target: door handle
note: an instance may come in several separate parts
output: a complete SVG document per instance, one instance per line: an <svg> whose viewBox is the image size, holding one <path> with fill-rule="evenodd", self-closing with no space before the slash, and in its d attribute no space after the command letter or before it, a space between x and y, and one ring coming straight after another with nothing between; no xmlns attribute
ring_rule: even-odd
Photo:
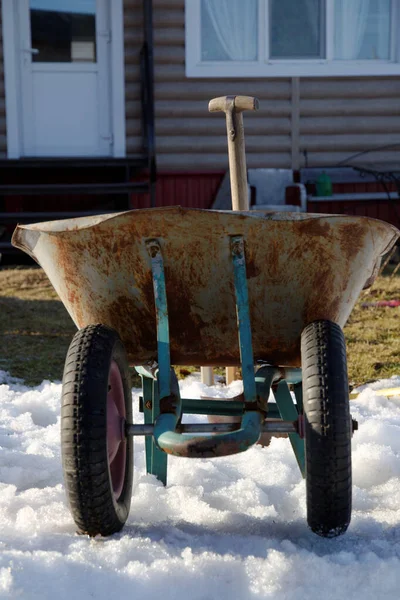
<svg viewBox="0 0 400 600"><path fill-rule="evenodd" d="M39 53L39 49L33 48L27 48L22 50L24 51L22 52L27 53L33 55L38 55Z"/></svg>

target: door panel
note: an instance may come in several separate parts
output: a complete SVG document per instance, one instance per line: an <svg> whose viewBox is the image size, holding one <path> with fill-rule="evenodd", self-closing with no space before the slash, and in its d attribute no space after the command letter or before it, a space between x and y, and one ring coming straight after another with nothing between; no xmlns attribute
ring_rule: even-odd
<svg viewBox="0 0 400 600"><path fill-rule="evenodd" d="M34 119L32 123L33 137L35 144L35 154L42 156L53 156L91 154L95 153L99 143L98 138L99 134L98 127L99 120L97 98L97 74L88 72L72 73L37 72L33 78Z"/></svg>
<svg viewBox="0 0 400 600"><path fill-rule="evenodd" d="M23 155L28 156L103 156L112 154L109 88L109 45L106 33L109 28L108 0L19 0L19 14L22 49L21 87L22 91Z"/></svg>

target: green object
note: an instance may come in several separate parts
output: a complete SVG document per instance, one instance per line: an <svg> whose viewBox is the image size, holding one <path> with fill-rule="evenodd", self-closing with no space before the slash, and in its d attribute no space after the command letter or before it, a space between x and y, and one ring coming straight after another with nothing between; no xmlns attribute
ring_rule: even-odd
<svg viewBox="0 0 400 600"><path fill-rule="evenodd" d="M296 421L299 416L298 409L294 403L288 386L286 381L282 380L278 385L275 394L275 400L279 410L282 420ZM296 433L289 433L289 438L301 472L303 477L305 477L305 451L304 440ZM299 388L297 391L296 397L300 399Z"/></svg>
<svg viewBox="0 0 400 600"><path fill-rule="evenodd" d="M170 341L164 264L160 242L155 239L148 240L146 244L151 263L157 326L158 364L151 367L136 367L142 378L143 395L142 402L145 425L152 426L152 435L146 441L146 472L153 474L165 485L167 480L167 464L168 454L185 457L208 457L225 456L246 450L258 441L262 431L264 420L268 413L268 401L272 384L278 382L275 393L276 404L274 413L278 411L283 421L291 421L292 430L300 427L302 423L288 387L288 383L295 384L297 398L301 406L301 370L264 365L255 374L247 283L244 236L231 236L231 255L234 279L238 328L238 336L244 391L241 406L234 400L225 402L222 410L228 414L236 413L242 417L239 428L214 434L210 431L199 435L179 431L185 405L180 396L178 382L170 363ZM289 433L289 437L303 476L305 471L304 460L304 442L297 433ZM209 414L209 404L204 402L203 407L199 406L199 414ZM187 408L197 408L197 400L187 400ZM213 401L215 408L221 402Z"/></svg>
<svg viewBox="0 0 400 600"><path fill-rule="evenodd" d="M255 379L246 270L244 236L231 236L231 253L233 268L238 324L238 333L244 392L244 411L239 429L229 432L206 436L202 435L186 435L175 431L182 415L182 402L179 395L179 387L174 394L164 380L169 374L170 364L169 347L168 314L166 296L165 274L162 268L163 260L159 244L156 239L148 242L149 252L151 253L157 322L158 351L160 367L158 375L160 406L160 413L154 424L154 440L159 449L173 455L185 457L206 457L225 456L246 450L260 439L264 416L257 404L256 384ZM163 352L163 366L160 361L160 352Z"/></svg>
<svg viewBox="0 0 400 600"><path fill-rule="evenodd" d="M268 418L280 418L286 421L297 421L302 410L302 395L301 384L298 380L302 374L300 369L288 369L287 373L273 366L262 366L255 375L256 393L260 408L267 414ZM161 433L167 432L168 451L176 449L172 453L179 455L179 445L184 449L185 442L196 441L193 436L178 434L175 430L176 415L169 413L163 415L164 419L160 419L159 378L159 372L151 373L142 367L136 367L142 376L143 395L140 399L140 408L143 412L145 424L152 425L157 423L159 429L165 429ZM246 402L231 400L182 399L180 410L179 421L183 414L214 414L232 416L242 416L242 429L257 427L254 411L246 411ZM156 436L148 436L145 441L146 451L146 461L147 473L155 475L165 486L167 481L167 466L168 452L164 451L157 445ZM296 433L288 433L303 478L305 475L305 463L304 440ZM276 387L274 393L276 403L268 402L271 386L276 378L280 379L281 375L285 375L285 379L280 381ZM179 393L176 379L171 369L171 391L175 397ZM288 381L295 380L294 389L297 402L297 407L293 401L288 386ZM241 439L237 440L231 436L228 441L234 441L240 446ZM211 436L214 440L221 439L221 434ZM207 452L200 451L199 456L207 456ZM237 436L239 430L233 432ZM235 450L240 452L240 447Z"/></svg>
<svg viewBox="0 0 400 600"><path fill-rule="evenodd" d="M167 481L167 469L168 455L158 448L153 437L146 437L145 441L146 457L146 469L147 473L154 475L166 486ZM142 384L144 403L144 420L145 424L153 424L160 413L160 406L157 380L142 374Z"/></svg>
<svg viewBox="0 0 400 600"><path fill-rule="evenodd" d="M316 184L316 194L318 197L327 196L332 196L332 183L330 178L324 170L317 179Z"/></svg>
<svg viewBox="0 0 400 600"><path fill-rule="evenodd" d="M294 385L293 390L295 395L298 413L301 414L303 413L303 396L302 387L302 383L301 381L295 384Z"/></svg>

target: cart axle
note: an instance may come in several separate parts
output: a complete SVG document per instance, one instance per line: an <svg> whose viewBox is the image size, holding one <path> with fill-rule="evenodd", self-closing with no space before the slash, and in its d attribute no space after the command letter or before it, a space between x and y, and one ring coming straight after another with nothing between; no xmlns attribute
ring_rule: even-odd
<svg viewBox="0 0 400 600"><path fill-rule="evenodd" d="M179 433L217 433L235 431L240 427L240 424L232 422L232 423L205 424L201 423L184 424L177 427L176 431ZM298 426L296 421L267 422L262 425L261 431L271 433L298 433ZM127 436L150 436L154 434L154 425L148 424L137 424L139 425L128 424L125 431Z"/></svg>

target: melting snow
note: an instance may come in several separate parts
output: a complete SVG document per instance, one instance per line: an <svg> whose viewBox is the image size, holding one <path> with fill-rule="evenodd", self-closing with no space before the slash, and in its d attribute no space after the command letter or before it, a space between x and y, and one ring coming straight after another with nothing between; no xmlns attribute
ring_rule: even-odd
<svg viewBox="0 0 400 600"><path fill-rule="evenodd" d="M389 399L375 394L378 388L400 386L400 377L369 385L351 404L353 417L359 421L360 428L353 438L354 501L352 522L346 535L333 540L320 539L308 530L305 519L305 488L288 440L275 438L268 448L255 447L243 454L214 460L169 459L169 483L166 489L153 477L145 474L144 440L135 438L135 481L131 512L127 524L121 533L106 539L78 536L66 504L62 479L59 433L61 384L46 382L36 388L29 388L0 371L0 598L75 600L93 598L100 600L121 597L205 600L250 600L254 599L295 600L363 600L398 599L400 595L400 396ZM229 387L206 388L192 375L181 384L182 394L187 397L236 395L240 382ZM133 392L136 423L142 420L137 409L138 390Z"/></svg>

